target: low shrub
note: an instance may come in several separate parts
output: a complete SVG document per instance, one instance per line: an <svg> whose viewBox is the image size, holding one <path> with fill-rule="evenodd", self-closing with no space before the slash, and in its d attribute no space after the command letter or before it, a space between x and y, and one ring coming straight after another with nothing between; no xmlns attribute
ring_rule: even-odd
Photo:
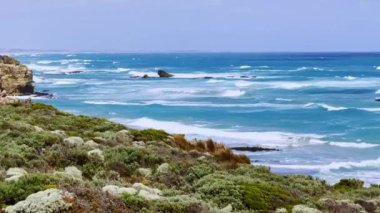
<svg viewBox="0 0 380 213"><path fill-rule="evenodd" d="M16 182L15 181L9 182L0 182L0 205L12 205L19 201L24 200L28 196L33 193L51 188L51 186L57 185L60 181L57 177L49 175L41 174L36 174L32 175L29 175L22 177Z"/></svg>
<svg viewBox="0 0 380 213"><path fill-rule="evenodd" d="M169 134L162 130L150 129L147 129L143 130L132 130L131 132L134 137L135 140L138 141L166 141L167 137L168 139Z"/></svg>
<svg viewBox="0 0 380 213"><path fill-rule="evenodd" d="M356 179L342 179L332 187L334 187L334 189L346 191L352 190L359 189L363 188L364 184L364 182L360 180Z"/></svg>
<svg viewBox="0 0 380 213"><path fill-rule="evenodd" d="M296 203L296 199L288 192L284 189L275 185L271 185L262 183L256 183L254 184L246 184L242 186L243 192L243 201L247 208L249 209L266 212L281 207L285 207L290 205L294 205Z"/></svg>

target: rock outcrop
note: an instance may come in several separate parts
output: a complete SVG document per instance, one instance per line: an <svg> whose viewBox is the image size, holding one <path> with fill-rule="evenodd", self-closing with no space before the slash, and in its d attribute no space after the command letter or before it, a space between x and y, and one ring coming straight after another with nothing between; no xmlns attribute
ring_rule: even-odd
<svg viewBox="0 0 380 213"><path fill-rule="evenodd" d="M159 77L164 78L169 78L175 76L163 70L158 70L158 73Z"/></svg>
<svg viewBox="0 0 380 213"><path fill-rule="evenodd" d="M19 202L13 206L10 206L5 209L5 213L17 213L21 212L40 213L40 212L49 213L62 212L70 209L75 201L75 197L73 194L56 189L49 189L47 190L38 192L34 194L29 195L24 201Z"/></svg>
<svg viewBox="0 0 380 213"><path fill-rule="evenodd" d="M5 91L5 94L10 95L28 95L34 93L33 78L32 71L28 69L25 65L20 64L20 62L13 58L8 56L4 56L0 55L0 91Z"/></svg>

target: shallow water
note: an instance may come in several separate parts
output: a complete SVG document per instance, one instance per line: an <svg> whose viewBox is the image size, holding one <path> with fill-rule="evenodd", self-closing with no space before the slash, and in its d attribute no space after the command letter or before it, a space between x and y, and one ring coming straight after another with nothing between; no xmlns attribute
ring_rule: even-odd
<svg viewBox="0 0 380 213"><path fill-rule="evenodd" d="M37 91L47 90L55 95L53 100L41 99L35 100L53 105L62 110L79 114L100 116L138 128L158 128L174 133L185 133L190 138L212 138L230 145L256 145L281 148L281 152L248 153L254 164L261 164L271 166L272 170L281 173L304 173L324 178L331 182L344 177L356 177L366 180L367 184L380 182L380 102L374 102L375 98L380 95L380 54L343 54L333 53L294 54L208 54L192 53L194 54L14 54L17 58L34 70ZM159 79L155 71L160 68L173 73L176 77L169 79ZM146 74L153 78L146 79L134 78Z"/></svg>

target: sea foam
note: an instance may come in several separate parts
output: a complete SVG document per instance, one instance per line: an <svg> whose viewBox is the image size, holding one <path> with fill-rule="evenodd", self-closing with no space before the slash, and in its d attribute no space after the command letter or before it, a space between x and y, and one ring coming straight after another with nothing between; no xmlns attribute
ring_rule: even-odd
<svg viewBox="0 0 380 213"><path fill-rule="evenodd" d="M126 124L132 127L141 128L151 128L162 129L170 133L182 133L191 137L192 136L204 138L212 138L227 143L236 143L247 142L251 145L262 145L272 147L280 147L297 146L319 144L327 143L322 140L323 136L314 134L298 134L282 132L243 132L231 130L215 129L210 128L184 124L182 123L170 121L160 121L145 117L136 119L128 120L117 118L111 119L114 121Z"/></svg>

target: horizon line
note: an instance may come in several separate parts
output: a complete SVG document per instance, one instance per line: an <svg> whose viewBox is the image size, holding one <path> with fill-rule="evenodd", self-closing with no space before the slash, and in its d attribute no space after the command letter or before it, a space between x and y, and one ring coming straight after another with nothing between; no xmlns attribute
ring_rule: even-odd
<svg viewBox="0 0 380 213"><path fill-rule="evenodd" d="M165 51L135 51L101 50L58 50L50 49L52 50L36 49L23 49L13 48L11 49L0 49L0 53L22 54L23 53L39 53L50 54L48 53L55 54L53 53L60 54L72 53L97 54L103 53L106 54L181 54L200 53L206 54L210 53L211 54L220 53L229 54L227 53L234 54L292 54L307 54L330 53L338 53L347 54L354 53L352 54L359 53L371 53L373 54L380 53L380 50L376 51L343 51L337 50L331 51L325 50L327 51L214 51L210 50L206 51L198 50L187 50Z"/></svg>

